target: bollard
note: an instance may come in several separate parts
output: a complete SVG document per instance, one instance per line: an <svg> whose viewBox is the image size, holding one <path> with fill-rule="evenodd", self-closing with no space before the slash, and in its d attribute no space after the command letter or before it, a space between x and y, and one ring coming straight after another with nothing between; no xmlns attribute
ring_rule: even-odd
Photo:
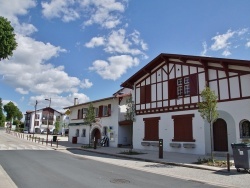
<svg viewBox="0 0 250 188"><path fill-rule="evenodd" d="M27 141L28 139L28 134L27 136Z"/></svg>
<svg viewBox="0 0 250 188"><path fill-rule="evenodd" d="M51 141L51 148L52 146L52 139Z"/></svg>
<svg viewBox="0 0 250 188"><path fill-rule="evenodd" d="M40 136L38 139L38 143L40 143Z"/></svg>
<svg viewBox="0 0 250 188"><path fill-rule="evenodd" d="M35 142L36 144L36 139L37 139L35 136Z"/></svg>
<svg viewBox="0 0 250 188"><path fill-rule="evenodd" d="M94 136L94 149L96 149L96 140Z"/></svg>
<svg viewBox="0 0 250 188"><path fill-rule="evenodd" d="M159 158L162 159L163 157L163 139L159 139Z"/></svg>
<svg viewBox="0 0 250 188"><path fill-rule="evenodd" d="M57 140L57 149L58 147L58 138Z"/></svg>
<svg viewBox="0 0 250 188"><path fill-rule="evenodd" d="M32 143L34 138L35 137L32 137Z"/></svg>
<svg viewBox="0 0 250 188"><path fill-rule="evenodd" d="M229 173L230 171L230 157L228 152L227 154L227 169Z"/></svg>
<svg viewBox="0 0 250 188"><path fill-rule="evenodd" d="M42 146L43 144L44 138L42 138Z"/></svg>

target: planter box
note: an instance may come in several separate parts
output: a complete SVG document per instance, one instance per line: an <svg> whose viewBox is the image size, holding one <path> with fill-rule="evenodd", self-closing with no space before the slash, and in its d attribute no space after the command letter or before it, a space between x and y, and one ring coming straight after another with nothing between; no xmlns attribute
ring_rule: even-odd
<svg viewBox="0 0 250 188"><path fill-rule="evenodd" d="M152 146L159 147L159 142L151 142L150 145Z"/></svg>
<svg viewBox="0 0 250 188"><path fill-rule="evenodd" d="M141 145L144 146L150 146L150 142L141 142Z"/></svg>
<svg viewBox="0 0 250 188"><path fill-rule="evenodd" d="M179 143L170 143L170 146L174 148L180 148L181 146L181 144Z"/></svg>
<svg viewBox="0 0 250 188"><path fill-rule="evenodd" d="M189 143L183 143L183 147L186 148L195 148L197 146L195 144Z"/></svg>

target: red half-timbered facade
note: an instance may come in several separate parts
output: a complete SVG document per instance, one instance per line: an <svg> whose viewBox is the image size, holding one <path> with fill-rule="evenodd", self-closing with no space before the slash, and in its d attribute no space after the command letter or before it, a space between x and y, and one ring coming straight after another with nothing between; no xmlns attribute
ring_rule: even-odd
<svg viewBox="0 0 250 188"><path fill-rule="evenodd" d="M133 89L133 97L135 104L136 121L134 122L133 139L134 147L144 149L157 149L157 140L160 138L164 140L164 150L169 151L190 153L205 154L210 152L210 140L209 125L199 116L197 103L201 101L200 93L206 85L212 89L218 97L218 105L219 119L214 123L213 133L214 151L219 152L232 152L230 144L234 142L247 141L250 139L250 84L250 61L242 60L195 56L172 54L161 54L140 70L122 84L121 86Z"/></svg>

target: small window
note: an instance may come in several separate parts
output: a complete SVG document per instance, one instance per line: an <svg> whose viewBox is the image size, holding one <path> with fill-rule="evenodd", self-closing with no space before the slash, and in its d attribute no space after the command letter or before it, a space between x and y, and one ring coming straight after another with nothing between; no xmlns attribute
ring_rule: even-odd
<svg viewBox="0 0 250 188"><path fill-rule="evenodd" d="M243 120L242 122L241 120L240 127L240 138L250 138L250 122L247 120Z"/></svg>
<svg viewBox="0 0 250 188"><path fill-rule="evenodd" d="M108 106L103 106L103 116L108 116Z"/></svg>
<svg viewBox="0 0 250 188"><path fill-rule="evenodd" d="M189 84L189 77L184 77L184 84Z"/></svg>
<svg viewBox="0 0 250 188"><path fill-rule="evenodd" d="M190 94L190 90L189 83L188 85L184 85L184 93L185 95L189 95Z"/></svg>
<svg viewBox="0 0 250 188"><path fill-rule="evenodd" d="M95 117L99 117L99 108L95 108Z"/></svg>
<svg viewBox="0 0 250 188"><path fill-rule="evenodd" d="M78 137L79 137L79 129L76 129L76 133L75 136Z"/></svg>
<svg viewBox="0 0 250 188"><path fill-rule="evenodd" d="M182 78L178 79L177 80L177 86L182 86Z"/></svg>
<svg viewBox="0 0 250 188"><path fill-rule="evenodd" d="M86 129L82 129L82 137L86 137Z"/></svg>

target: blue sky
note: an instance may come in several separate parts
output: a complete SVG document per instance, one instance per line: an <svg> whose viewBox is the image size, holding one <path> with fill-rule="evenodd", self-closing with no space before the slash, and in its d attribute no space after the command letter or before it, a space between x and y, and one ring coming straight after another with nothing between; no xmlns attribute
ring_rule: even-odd
<svg viewBox="0 0 250 188"><path fill-rule="evenodd" d="M0 0L0 15L7 18L15 29L18 46L11 59L0 61L0 96L5 104L10 101L14 102L21 111L34 110L35 101L38 100L38 109L48 106L47 98L51 98L51 107L59 111L65 107L73 104L74 98L78 98L80 103L108 97L120 89L120 84L161 53L167 53L208 56L225 58L250 60L250 0L236 0L191 0L187 1L179 0L35 0Z"/></svg>

